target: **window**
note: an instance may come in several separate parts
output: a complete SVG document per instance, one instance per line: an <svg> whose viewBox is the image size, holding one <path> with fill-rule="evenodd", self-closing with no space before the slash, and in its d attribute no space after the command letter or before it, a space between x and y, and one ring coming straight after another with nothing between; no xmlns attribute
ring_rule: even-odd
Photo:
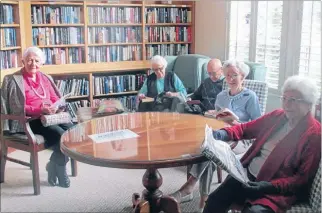
<svg viewBox="0 0 322 213"><path fill-rule="evenodd" d="M229 58L234 58L238 60L247 61L249 60L249 54L250 32L250 19L251 7L251 3L247 1L234 1L231 5L231 11L229 35L230 35L229 44Z"/></svg>
<svg viewBox="0 0 322 213"><path fill-rule="evenodd" d="M278 92L287 77L295 74L304 75L315 80L321 90L321 1L285 1L229 1L228 27L229 39L227 46L228 49L226 58L235 58L238 60L252 61L262 63L268 68L267 77L267 81L271 91Z"/></svg>
<svg viewBox="0 0 322 213"><path fill-rule="evenodd" d="M302 18L301 41L300 51L299 66L299 75L307 76L308 77L314 79L319 87L319 90L321 90L321 1L306 1L303 3Z"/></svg>
<svg viewBox="0 0 322 213"><path fill-rule="evenodd" d="M266 65L268 69L267 76L267 81L270 87L276 89L278 88L279 74L280 58L280 54L282 22L283 1L259 1L258 4L256 35L256 48L255 61Z"/></svg>

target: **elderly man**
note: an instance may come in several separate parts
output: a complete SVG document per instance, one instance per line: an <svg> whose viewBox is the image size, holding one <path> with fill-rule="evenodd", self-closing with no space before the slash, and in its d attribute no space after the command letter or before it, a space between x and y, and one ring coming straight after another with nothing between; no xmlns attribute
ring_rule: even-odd
<svg viewBox="0 0 322 213"><path fill-rule="evenodd" d="M181 81L175 73L171 72L166 72L167 62L164 57L157 55L152 57L151 61L152 69L153 73L148 76L139 92L138 97L140 101L148 97L155 98L162 93L164 93L166 97L172 98L172 102L171 106L169 110L172 111L176 111L176 106L177 108L178 103L183 102L183 101L187 95L186 89ZM152 104L139 104L139 111L152 111L157 109L152 109Z"/></svg>
<svg viewBox="0 0 322 213"><path fill-rule="evenodd" d="M200 100L204 111L210 110L214 110L215 108L215 103L217 95L222 91L223 82L224 80L224 76L222 70L222 64L220 60L218 59L211 59L208 63L207 67L207 71L209 75L209 78L205 79L203 82L193 94L190 98L193 100Z"/></svg>

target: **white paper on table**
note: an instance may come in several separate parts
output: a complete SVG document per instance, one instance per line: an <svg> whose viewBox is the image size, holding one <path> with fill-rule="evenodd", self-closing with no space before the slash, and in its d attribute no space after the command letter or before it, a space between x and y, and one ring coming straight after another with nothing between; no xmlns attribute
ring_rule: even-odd
<svg viewBox="0 0 322 213"><path fill-rule="evenodd" d="M51 105L51 107L56 108L57 108L61 105L65 105L66 101L66 98L70 97L72 94L73 93L68 93L70 94L67 94L63 96L54 103Z"/></svg>
<svg viewBox="0 0 322 213"><path fill-rule="evenodd" d="M133 138L139 137L139 135L128 129L122 129L124 130L119 130L102 133L90 135L87 136L92 139L94 142L99 143L108 142L118 140Z"/></svg>

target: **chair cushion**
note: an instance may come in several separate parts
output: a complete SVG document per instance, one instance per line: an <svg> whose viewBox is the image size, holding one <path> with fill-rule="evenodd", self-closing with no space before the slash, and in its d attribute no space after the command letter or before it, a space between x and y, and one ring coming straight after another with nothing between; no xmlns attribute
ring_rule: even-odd
<svg viewBox="0 0 322 213"><path fill-rule="evenodd" d="M285 213L315 213L312 209L308 203L303 203L299 204L295 204L290 208L292 209L287 210L287 212Z"/></svg>
<svg viewBox="0 0 322 213"><path fill-rule="evenodd" d="M17 133L13 134L4 134L3 137L7 140L9 140L19 142L27 145L29 144L27 135L22 133ZM36 143L39 144L43 144L45 141L44 137L42 135L34 134L36 138Z"/></svg>
<svg viewBox="0 0 322 213"><path fill-rule="evenodd" d="M245 62L249 67L250 68L250 72L246 79L262 81L265 82L266 80L267 67L264 64L252 62Z"/></svg>
<svg viewBox="0 0 322 213"><path fill-rule="evenodd" d="M312 208L314 211L315 212L321 212L321 161L317 172L314 179L310 190L309 203Z"/></svg>

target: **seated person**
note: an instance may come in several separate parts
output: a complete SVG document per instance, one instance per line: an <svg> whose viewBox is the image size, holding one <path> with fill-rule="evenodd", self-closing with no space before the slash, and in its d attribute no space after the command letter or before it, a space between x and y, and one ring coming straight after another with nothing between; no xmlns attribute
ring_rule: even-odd
<svg viewBox="0 0 322 213"><path fill-rule="evenodd" d="M222 91L224 76L222 70L222 64L220 60L218 59L212 59L208 62L207 66L207 70L209 77L204 80L198 88L190 97L191 100L198 100L201 102L201 106L200 106L203 111L212 110L216 109L214 108L217 95Z"/></svg>
<svg viewBox="0 0 322 213"><path fill-rule="evenodd" d="M249 67L245 63L236 61L226 61L223 66L223 72L225 76L225 79L228 85L229 89L225 90L218 94L215 104L217 109L222 108L229 108L233 112L240 118L238 122L245 122L256 119L261 116L260 108L257 96L254 92L242 86L242 83L249 73ZM199 207L203 208L208 197L212 180L213 174L216 168L215 164L209 161L198 164L194 164L191 169L190 173L191 175L186 183L176 192L171 195L179 202L183 202L188 201L193 199L192 194L193 189L199 178L200 180L199 188L200 194L200 200Z"/></svg>
<svg viewBox="0 0 322 213"><path fill-rule="evenodd" d="M1 93L1 113L6 114L25 115L37 118L29 122L31 130L35 134L42 135L45 139L45 146L48 147L52 146L54 150L46 167L48 174L48 183L52 186L58 186L66 188L70 187L70 180L66 171L66 165L69 159L60 151L60 138L64 132L73 126L72 122L44 127L39 117L44 114L45 115L58 113L61 110L50 106L60 98L60 93L53 80L50 76L44 74L40 71L41 67L45 62L45 55L42 50L37 47L29 47L24 51L22 61L23 66L22 69L10 75L5 76L2 86ZM11 121L4 123L4 130L11 133L24 132L23 126L17 121Z"/></svg>
<svg viewBox="0 0 322 213"><path fill-rule="evenodd" d="M243 166L247 171L250 181L248 185L244 185L239 182L230 176L213 192L210 194L203 212L206 213L223 213L228 211L231 204L239 204L243 205L242 213L279 213L286 212L295 202L302 202L308 199L309 189L312 183L321 159L321 125L312 115L312 109L318 98L318 89L315 83L306 77L292 76L285 81L282 90L282 109L276 110L256 120L215 131L213 134L215 138L226 141L231 140L250 139L254 137L255 141L250 148L240 160Z"/></svg>
<svg viewBox="0 0 322 213"><path fill-rule="evenodd" d="M172 101L172 105L170 111L176 111L177 103L184 102L187 95L186 89L181 81L175 73L171 72L166 72L167 62L164 57L157 55L152 57L151 62L153 73L148 76L138 94L138 98L140 101L148 97L152 98L156 98L159 94L164 93L168 97L173 97ZM139 111L149 111L153 110L151 103L145 104L140 103L139 107Z"/></svg>

